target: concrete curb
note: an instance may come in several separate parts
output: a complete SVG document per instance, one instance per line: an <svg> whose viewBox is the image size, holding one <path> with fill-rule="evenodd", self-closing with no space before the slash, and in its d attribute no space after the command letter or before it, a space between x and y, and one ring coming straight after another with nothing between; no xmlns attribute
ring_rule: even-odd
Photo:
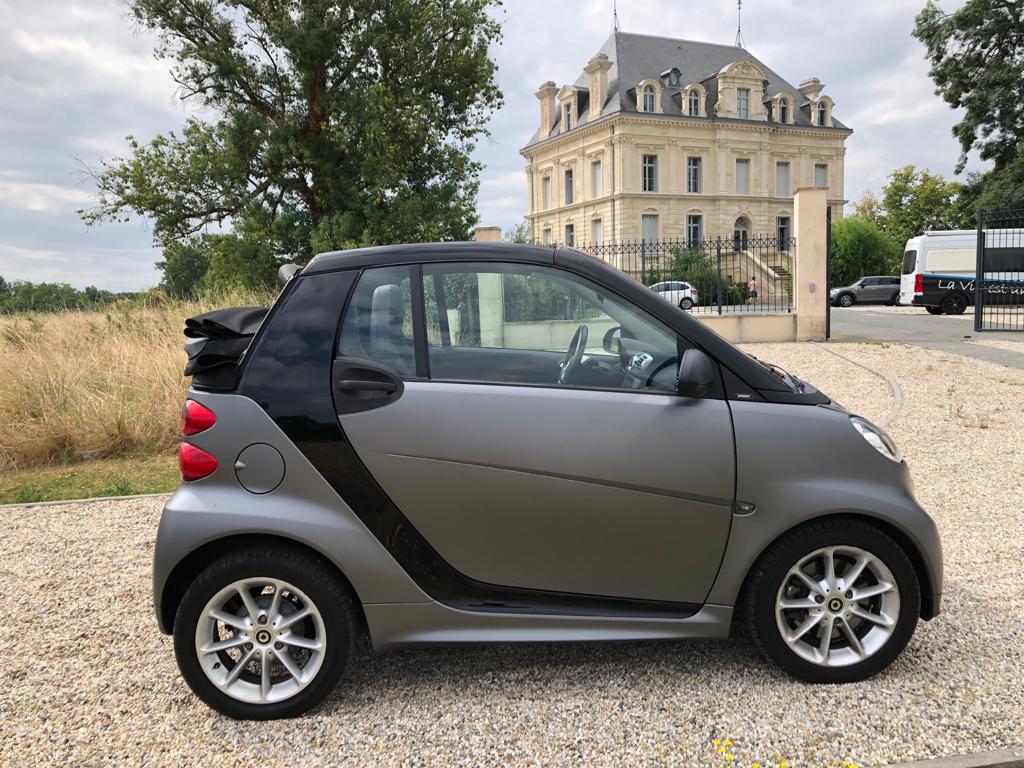
<svg viewBox="0 0 1024 768"><path fill-rule="evenodd" d="M902 390L896 380L886 374L858 361L841 354L827 345L817 342L810 342L816 346L824 350L883 379L889 387L894 403L890 411L880 422L878 426L885 429L897 418L903 409L904 401Z"/></svg>
<svg viewBox="0 0 1024 768"><path fill-rule="evenodd" d="M33 507L52 506L66 504L79 504L99 502L162 497L169 497L172 493L155 493L151 494L145 494L121 496L112 496L59 500L5 504L0 505L0 510Z"/></svg>
<svg viewBox="0 0 1024 768"><path fill-rule="evenodd" d="M885 768L1024 768L1024 746L1001 750L906 763L892 764Z"/></svg>

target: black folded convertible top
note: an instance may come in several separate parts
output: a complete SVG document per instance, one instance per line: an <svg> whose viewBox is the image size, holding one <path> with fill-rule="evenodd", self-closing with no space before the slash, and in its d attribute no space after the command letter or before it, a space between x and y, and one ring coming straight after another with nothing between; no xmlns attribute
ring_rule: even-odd
<svg viewBox="0 0 1024 768"><path fill-rule="evenodd" d="M184 347L189 359L183 374L192 377L194 386L214 390L232 389L236 383L237 365L242 356L269 310L264 307L238 307L212 311L186 319L184 331L187 340Z"/></svg>

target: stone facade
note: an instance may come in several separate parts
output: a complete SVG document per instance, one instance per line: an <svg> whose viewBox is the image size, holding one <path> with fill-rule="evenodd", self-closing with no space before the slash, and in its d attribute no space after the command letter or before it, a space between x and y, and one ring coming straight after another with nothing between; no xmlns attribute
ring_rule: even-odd
<svg viewBox="0 0 1024 768"><path fill-rule="evenodd" d="M794 235L793 194L796 189L823 185L835 219L842 215L845 142L851 131L832 117L833 103L815 77L793 88L741 48L616 33L590 62L575 85L543 84L537 92L542 122L532 140L521 152L527 162L529 222L535 239L583 245L641 239L685 239L694 235L698 223L701 237L732 237L739 226L751 237ZM727 62L711 74L697 68L721 61Z"/></svg>

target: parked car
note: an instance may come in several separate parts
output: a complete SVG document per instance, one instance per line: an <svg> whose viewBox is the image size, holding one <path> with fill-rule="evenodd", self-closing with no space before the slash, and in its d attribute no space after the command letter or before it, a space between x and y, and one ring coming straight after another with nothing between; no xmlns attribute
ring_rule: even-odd
<svg viewBox="0 0 1024 768"><path fill-rule="evenodd" d="M298 715L323 700L343 675L362 632L376 649L460 643L631 640L727 637L734 619L741 620L764 653L791 674L811 682L861 681L887 667L910 640L918 621L939 614L943 560L935 523L914 499L908 466L884 430L845 410L807 382L744 353L616 269L570 249L493 243L456 243L381 247L325 254L285 271L286 284L271 310L223 310L188 322L191 385L182 415L181 485L164 507L154 551L154 600L159 627L173 636L176 659L185 681L206 704L232 717L265 719Z"/></svg>
<svg viewBox="0 0 1024 768"><path fill-rule="evenodd" d="M895 276L872 276L861 278L849 285L830 290L830 299L833 306L851 307L855 304L877 304L896 305L899 299L900 289L900 278Z"/></svg>
<svg viewBox="0 0 1024 768"><path fill-rule="evenodd" d="M678 306L686 311L699 304L698 292L691 283L683 281L665 281L651 285L651 290L658 294L668 301Z"/></svg>

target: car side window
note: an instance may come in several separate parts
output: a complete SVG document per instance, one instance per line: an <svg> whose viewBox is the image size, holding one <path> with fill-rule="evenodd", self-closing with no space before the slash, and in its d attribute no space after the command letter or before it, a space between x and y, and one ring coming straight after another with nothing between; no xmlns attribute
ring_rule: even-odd
<svg viewBox="0 0 1024 768"><path fill-rule="evenodd" d="M409 266L398 266L367 269L361 275L345 312L339 343L339 355L369 360L390 366L403 375L413 376L416 370L412 320Z"/></svg>
<svg viewBox="0 0 1024 768"><path fill-rule="evenodd" d="M423 282L430 374L432 379L559 386L563 385L674 391L679 341L673 331L636 306L577 275L554 268L503 263L423 265Z"/></svg>

